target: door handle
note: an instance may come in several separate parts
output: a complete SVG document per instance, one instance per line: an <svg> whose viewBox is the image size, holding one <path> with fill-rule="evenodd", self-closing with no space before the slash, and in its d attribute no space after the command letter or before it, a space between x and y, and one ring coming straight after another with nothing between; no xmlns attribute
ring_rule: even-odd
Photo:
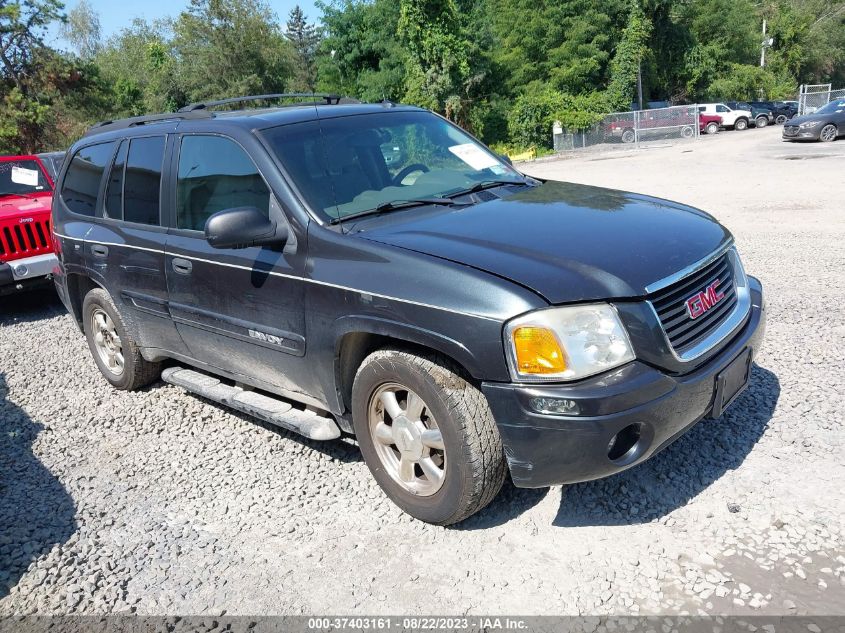
<svg viewBox="0 0 845 633"><path fill-rule="evenodd" d="M187 275L191 274L192 270L192 265L191 261L181 258L174 258L172 261L172 267L175 272L180 274Z"/></svg>
<svg viewBox="0 0 845 633"><path fill-rule="evenodd" d="M97 257L104 258L108 256L108 247L103 245L95 244L91 246L91 251L93 255Z"/></svg>

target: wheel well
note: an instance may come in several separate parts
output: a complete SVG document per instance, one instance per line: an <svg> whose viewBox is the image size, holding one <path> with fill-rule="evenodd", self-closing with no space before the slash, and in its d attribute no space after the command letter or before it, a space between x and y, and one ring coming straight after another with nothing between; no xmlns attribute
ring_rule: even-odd
<svg viewBox="0 0 845 633"><path fill-rule="evenodd" d="M352 389L356 373L365 358L375 351L387 347L392 347L420 355L430 355L435 354L447 360L459 370L465 380L477 385L477 381L473 378L466 368L453 357L436 349L394 337L361 332L352 332L344 335L338 344L335 359L335 381L343 406L347 412L351 411L351 399Z"/></svg>
<svg viewBox="0 0 845 633"><path fill-rule="evenodd" d="M78 274L68 274L67 279L68 297L73 311L73 315L80 328L83 328L82 317L82 307L84 299L88 292L93 289L101 286L93 281L89 277Z"/></svg>

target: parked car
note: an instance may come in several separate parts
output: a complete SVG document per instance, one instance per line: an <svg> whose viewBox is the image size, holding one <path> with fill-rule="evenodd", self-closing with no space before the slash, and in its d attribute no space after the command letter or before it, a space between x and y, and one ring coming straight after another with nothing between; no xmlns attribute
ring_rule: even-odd
<svg viewBox="0 0 845 633"><path fill-rule="evenodd" d="M771 109L758 107L746 102L729 101L725 104L735 110L751 111L751 118L750 123L757 128L762 128L775 121L773 113Z"/></svg>
<svg viewBox="0 0 845 633"><path fill-rule="evenodd" d="M416 518L438 524L457 523L493 500L508 473L517 487L535 487L607 477L648 459L706 416L719 417L745 387L762 340L765 311L761 284L745 273L730 232L707 213L650 196L526 177L460 128L428 110L392 104L343 104L329 95L323 103L217 113L215 107L250 98L196 104L179 112L98 124L70 149L53 207L61 264L55 285L79 327L103 376L117 389L137 389L158 378L318 441L354 434L374 478L397 505Z"/></svg>
<svg viewBox="0 0 845 633"><path fill-rule="evenodd" d="M649 140L674 137L691 138L695 136L695 118L693 114L679 109L668 110L642 111L635 113L625 113L610 121L605 124L605 136L611 138L618 139L625 143L633 143L638 138L642 140Z"/></svg>
<svg viewBox="0 0 845 633"><path fill-rule="evenodd" d="M797 108L784 102L768 101L755 101L749 103L754 107L767 109L771 111L774 117L774 123L778 124L782 124L797 115Z"/></svg>
<svg viewBox="0 0 845 633"><path fill-rule="evenodd" d="M831 142L841 136L845 135L845 99L836 99L818 109L813 113L793 119L784 125L782 136L783 140L813 140L827 142Z"/></svg>
<svg viewBox="0 0 845 633"><path fill-rule="evenodd" d="M65 156L65 152L61 151L57 151L55 152L50 152L37 154L38 157L47 171L51 179L55 181L61 169Z"/></svg>
<svg viewBox="0 0 845 633"><path fill-rule="evenodd" d="M715 134L720 131L722 124L722 117L719 115L704 113L699 113L699 130L701 134Z"/></svg>
<svg viewBox="0 0 845 633"><path fill-rule="evenodd" d="M50 218L53 182L40 159L35 155L0 156L0 296L44 285L50 280L57 261L53 251Z"/></svg>
<svg viewBox="0 0 845 633"><path fill-rule="evenodd" d="M699 111L703 113L712 114L716 114L722 117L724 127L740 131L747 129L752 118L752 114L750 110L740 110L731 108L723 103L712 103L708 104L699 104Z"/></svg>

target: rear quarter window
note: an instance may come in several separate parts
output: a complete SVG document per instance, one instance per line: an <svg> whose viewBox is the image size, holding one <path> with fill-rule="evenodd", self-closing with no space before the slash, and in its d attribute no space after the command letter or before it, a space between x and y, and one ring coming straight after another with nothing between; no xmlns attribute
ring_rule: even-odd
<svg viewBox="0 0 845 633"><path fill-rule="evenodd" d="M111 157L115 143L107 142L82 148L74 154L65 176L61 192L61 198L65 205L71 212L88 216L94 216L96 210L99 191L105 168Z"/></svg>

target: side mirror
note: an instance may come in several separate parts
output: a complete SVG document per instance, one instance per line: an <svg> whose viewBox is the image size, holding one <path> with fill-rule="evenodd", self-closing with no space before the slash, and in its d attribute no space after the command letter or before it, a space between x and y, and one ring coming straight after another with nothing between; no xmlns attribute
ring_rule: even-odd
<svg viewBox="0 0 845 633"><path fill-rule="evenodd" d="M255 207L242 207L219 211L208 218L204 231L206 239L213 248L246 248L252 246L269 246L282 245L288 240L288 231L286 226L280 226Z"/></svg>

